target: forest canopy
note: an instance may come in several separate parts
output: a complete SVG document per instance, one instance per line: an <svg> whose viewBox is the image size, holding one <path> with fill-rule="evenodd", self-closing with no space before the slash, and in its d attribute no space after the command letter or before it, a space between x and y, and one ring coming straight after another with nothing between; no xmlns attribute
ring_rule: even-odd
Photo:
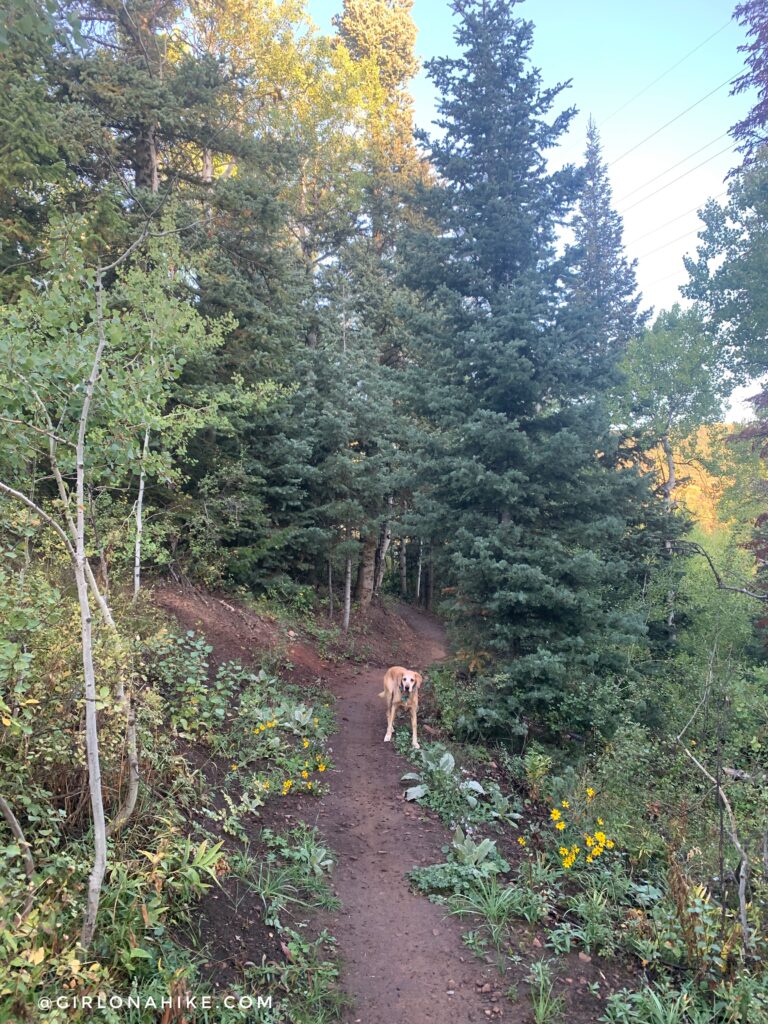
<svg viewBox="0 0 768 1024"><path fill-rule="evenodd" d="M736 385L762 378L767 370L765 77L768 16L762 0L739 4L735 16L747 31L746 69L733 88L758 90L758 103L732 131L746 161L732 170L724 202L708 201L680 305L654 311L641 296L595 122L590 120L581 159L558 167L551 159L573 122L568 87L533 62L534 24L518 0L454 0L455 53L425 64L438 97L435 124L416 131L410 85L419 68L411 0L345 0L329 35L315 28L302 1L5 0L0 23L0 517L0 609L0 809L14 841L2 855L13 869L0 886L0 943L18 987L0 991L15 1019L27 1020L29 995L45 978L46 928L63 913L73 942L55 948L62 964L115 954L104 928L121 854L157 837L147 805L172 774L173 748L158 733L202 743L203 718L181 716L185 700L225 722L245 677L226 667L211 685L204 640L157 641L150 613L152 586L163 580L278 606L349 639L374 607L399 598L440 615L453 648L435 698L438 728L505 764L535 804L545 777L562 796L580 771L601 779L624 846L627 886L662 886L683 947L678 967L706 993L759 974L765 928L765 742L766 392L758 392L749 424L725 425L724 404ZM689 934L688 896L700 881L721 909L718 952L709 964ZM30 862L77 886L32 912ZM696 807L697 862L682 883L683 818ZM764 1020L765 999L743 1016L678 1017L679 1022ZM278 701L265 675L258 684L264 701ZM214 870L202 850L198 877ZM627 766L638 757L633 792Z"/></svg>

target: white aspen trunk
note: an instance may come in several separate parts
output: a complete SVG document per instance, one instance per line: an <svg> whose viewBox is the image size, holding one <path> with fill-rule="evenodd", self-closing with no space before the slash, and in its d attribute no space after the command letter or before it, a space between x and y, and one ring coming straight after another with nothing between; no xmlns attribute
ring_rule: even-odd
<svg viewBox="0 0 768 1024"><path fill-rule="evenodd" d="M386 572L386 559L388 551L390 547L392 534L390 521L388 518L383 525L382 530L381 539L378 552L378 561L375 574L373 590L374 594L378 594L382 585ZM390 508L390 514L393 503L393 499L391 495L388 499L388 504Z"/></svg>
<svg viewBox="0 0 768 1024"><path fill-rule="evenodd" d="M407 545L406 538L400 538L398 558L399 562L400 588L400 594L402 598L407 598Z"/></svg>
<svg viewBox="0 0 768 1024"><path fill-rule="evenodd" d="M138 493L136 505L136 526L134 556L133 587L133 603L137 600L141 585L141 563L143 528L143 505L145 486L145 465L149 447L150 431L148 425L145 431L142 451Z"/></svg>
<svg viewBox="0 0 768 1024"><path fill-rule="evenodd" d="M334 612L333 576L332 571L332 558L329 552L328 559L328 584L329 606L328 616L332 620Z"/></svg>
<svg viewBox="0 0 768 1024"><path fill-rule="evenodd" d="M673 450L668 433L664 433L661 442L666 460L668 477L664 486L665 502L667 514L671 515L674 509L674 493L676 486L676 474ZM668 610L667 625L670 629L674 629L676 592L672 587L667 593L667 604ZM665 541L665 547L667 554L671 560L672 552L672 540L668 537Z"/></svg>
<svg viewBox="0 0 768 1024"><path fill-rule="evenodd" d="M417 603L420 601L421 593L422 576L423 554L423 541L419 539L417 566L416 580L415 595Z"/></svg>
<svg viewBox="0 0 768 1024"><path fill-rule="evenodd" d="M670 439L668 434L664 434L661 440L662 447L666 459L668 476L666 484L664 486L665 502L668 512L673 511L674 501L673 497L676 486L676 472L674 459L674 455Z"/></svg>
<svg viewBox="0 0 768 1024"><path fill-rule="evenodd" d="M94 838L94 858L88 884L88 893L80 940L83 949L88 949L94 935L102 885L107 861L106 827L101 782L97 713L96 709L97 693L92 652L91 618L87 586L83 564L83 545L78 545L78 560L76 569L77 587L81 618L82 658L85 688L86 753Z"/></svg>
<svg viewBox="0 0 768 1024"><path fill-rule="evenodd" d="M352 579L352 557L350 552L346 555L345 570L344 598L342 630L344 634L348 633L350 621L351 607Z"/></svg>
<svg viewBox="0 0 768 1024"><path fill-rule="evenodd" d="M101 780L97 711L96 707L97 693L93 657L91 613L86 572L84 487L85 473L84 461L85 441L90 406L106 341L103 320L103 303L102 276L99 270L96 280L96 321L98 333L98 343L86 389L80 418L76 451L76 523L75 572L81 620L82 656L85 692L86 750L94 841L94 854L80 939L83 949L88 949L94 936L102 886L107 862L107 838Z"/></svg>

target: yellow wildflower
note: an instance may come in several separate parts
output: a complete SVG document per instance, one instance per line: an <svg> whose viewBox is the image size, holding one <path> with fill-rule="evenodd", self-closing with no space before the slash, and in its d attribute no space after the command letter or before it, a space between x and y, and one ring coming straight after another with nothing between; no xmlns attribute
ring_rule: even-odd
<svg viewBox="0 0 768 1024"><path fill-rule="evenodd" d="M518 843L521 847L525 847L527 844L525 838L521 836L522 837L518 837L517 841Z"/></svg>
<svg viewBox="0 0 768 1024"><path fill-rule="evenodd" d="M593 799L597 792L591 787L586 788L586 794L589 801Z"/></svg>
<svg viewBox="0 0 768 1024"><path fill-rule="evenodd" d="M238 767L237 763L232 763L230 767L232 771L235 771Z"/></svg>
<svg viewBox="0 0 768 1024"><path fill-rule="evenodd" d="M567 800L563 800L561 804L561 807L565 809L569 809L570 808L570 804Z"/></svg>
<svg viewBox="0 0 768 1024"><path fill-rule="evenodd" d="M561 847L560 846L559 851L561 857L567 857L569 854L569 849L565 847Z"/></svg>
<svg viewBox="0 0 768 1024"><path fill-rule="evenodd" d="M553 808L550 814L551 820L558 821L561 817L561 813L559 809Z"/></svg>
<svg viewBox="0 0 768 1024"><path fill-rule="evenodd" d="M309 747L310 744L308 739L304 738L303 741L303 746L305 749Z"/></svg>
<svg viewBox="0 0 768 1024"><path fill-rule="evenodd" d="M319 765L318 763L318 771L323 772L326 770L326 766L324 763L320 763Z"/></svg>
<svg viewBox="0 0 768 1024"><path fill-rule="evenodd" d="M604 822L602 818L598 817L596 820L596 823L601 826L604 825Z"/></svg>
<svg viewBox="0 0 768 1024"><path fill-rule="evenodd" d="M566 826L564 821L558 821L555 826L557 830L561 831L565 829Z"/></svg>
<svg viewBox="0 0 768 1024"><path fill-rule="evenodd" d="M605 846L606 844L606 848L611 849L613 849L615 845L614 841L610 840L607 840Z"/></svg>
<svg viewBox="0 0 768 1024"><path fill-rule="evenodd" d="M306 780L309 776L308 770L304 770L301 773L301 777Z"/></svg>

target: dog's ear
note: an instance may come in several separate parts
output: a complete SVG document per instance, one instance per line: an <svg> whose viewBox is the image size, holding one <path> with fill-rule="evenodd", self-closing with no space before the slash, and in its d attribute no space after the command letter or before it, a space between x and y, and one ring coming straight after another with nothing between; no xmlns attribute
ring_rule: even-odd
<svg viewBox="0 0 768 1024"><path fill-rule="evenodd" d="M414 673L418 686L419 685L420 686L423 682L423 678L421 674L417 672Z"/></svg>

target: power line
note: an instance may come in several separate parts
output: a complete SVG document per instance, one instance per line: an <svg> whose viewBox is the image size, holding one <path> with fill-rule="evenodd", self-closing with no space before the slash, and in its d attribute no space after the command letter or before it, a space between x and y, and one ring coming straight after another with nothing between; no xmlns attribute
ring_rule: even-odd
<svg viewBox="0 0 768 1024"><path fill-rule="evenodd" d="M680 274L680 271L678 270L655 279L647 284L647 288L651 288L657 284L659 284L676 277Z"/></svg>
<svg viewBox="0 0 768 1024"><path fill-rule="evenodd" d="M727 132L717 137L698 149L683 158L650 179L646 181L625 195L616 200L617 203L621 203L665 175L716 143L728 136Z"/></svg>
<svg viewBox="0 0 768 1024"><path fill-rule="evenodd" d="M695 234L698 234L699 229L698 227L688 231L681 235L637 257L640 260L644 259L678 242Z"/></svg>
<svg viewBox="0 0 768 1024"><path fill-rule="evenodd" d="M734 81L738 74L738 71L736 75L731 76L715 88L665 123L649 135L633 146L607 165L610 168L622 160L671 125L716 93Z"/></svg>
<svg viewBox="0 0 768 1024"><path fill-rule="evenodd" d="M687 53L674 64L669 67L650 83L631 97L601 121L601 125L606 123L632 103L678 67L699 50L728 27L732 20L730 17L722 26L703 41Z"/></svg>
<svg viewBox="0 0 768 1024"><path fill-rule="evenodd" d="M698 211L707 200L710 198L717 202L727 194L727 190L714 197L708 197L695 206L681 214L648 231L629 242L625 243L625 247L634 246L640 241L656 233L666 227L693 213Z"/></svg>
<svg viewBox="0 0 768 1024"><path fill-rule="evenodd" d="M723 149L677 177L631 205L625 209L621 215L623 216L630 211L666 189L712 161L726 152L732 150L732 144Z"/></svg>

